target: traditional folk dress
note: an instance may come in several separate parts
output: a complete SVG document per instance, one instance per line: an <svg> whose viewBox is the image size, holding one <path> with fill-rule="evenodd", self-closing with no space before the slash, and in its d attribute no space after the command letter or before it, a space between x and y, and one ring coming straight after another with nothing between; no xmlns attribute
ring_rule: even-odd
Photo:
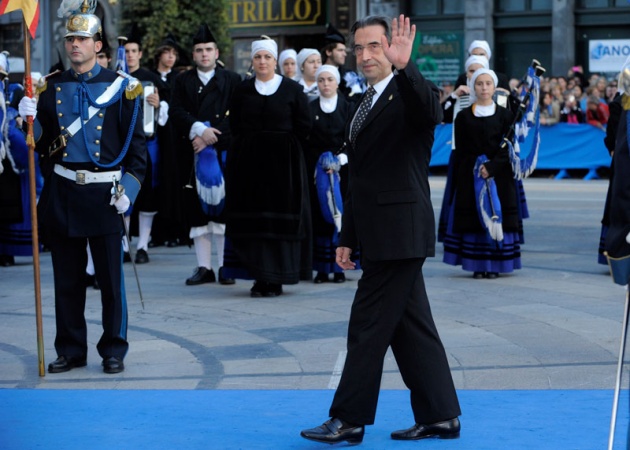
<svg viewBox="0 0 630 450"><path fill-rule="evenodd" d="M502 139L510 127L514 115L508 110L493 104L487 107L474 105L460 112L457 116L455 126L457 149L454 153L453 184L454 197L444 240L444 262L453 265L461 265L464 270L476 272L508 273L521 268L519 228L518 195L507 150L500 147ZM479 219L478 204L474 187L474 169L477 158L484 154L488 160L485 165L496 186L502 212L503 240L499 243L491 239Z"/></svg>
<svg viewBox="0 0 630 450"><path fill-rule="evenodd" d="M320 157L323 153L331 151L334 155L342 147L346 122L350 112L350 105L343 95L338 95L330 99L321 98L310 102L310 110L313 121L313 128L308 140L307 171L312 177L309 183L311 195L311 204L313 224L313 270L323 274L341 273L344 271L335 263L335 251L338 244L338 231L333 223L328 222L324 217L318 197L314 174ZM340 172L340 182L342 197L347 185L347 166L342 166Z"/></svg>
<svg viewBox="0 0 630 450"><path fill-rule="evenodd" d="M224 267L229 278L253 279L274 284L293 284L312 278L312 248L311 213L308 184L312 177L307 174L303 144L311 129L311 119L307 99L300 84L276 74L268 83L253 78L243 81L234 91L230 109L230 126L233 137L233 146L227 157L226 170L226 249Z"/></svg>

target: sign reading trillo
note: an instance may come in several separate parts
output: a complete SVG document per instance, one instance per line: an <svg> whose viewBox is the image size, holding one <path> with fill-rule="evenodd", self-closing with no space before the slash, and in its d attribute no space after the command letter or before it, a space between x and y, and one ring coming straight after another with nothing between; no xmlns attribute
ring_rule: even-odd
<svg viewBox="0 0 630 450"><path fill-rule="evenodd" d="M322 0L232 0L230 6L230 29L239 28L293 26L316 25L323 21L322 8Z"/></svg>

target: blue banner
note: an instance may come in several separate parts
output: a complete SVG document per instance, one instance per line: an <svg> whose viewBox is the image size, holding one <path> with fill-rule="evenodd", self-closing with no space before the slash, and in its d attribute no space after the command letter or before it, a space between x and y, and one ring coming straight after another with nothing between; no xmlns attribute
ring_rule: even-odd
<svg viewBox="0 0 630 450"><path fill-rule="evenodd" d="M601 167L610 167L611 158L604 144L605 131L588 124L572 124L563 123L550 126L541 126L540 131L541 142L539 152L537 169L589 169ZM452 124L441 124L436 127L434 144L432 150L431 166L442 166L447 165L451 150ZM521 145L521 152L529 151L533 137L531 132L525 143ZM522 159L527 155L521 155Z"/></svg>

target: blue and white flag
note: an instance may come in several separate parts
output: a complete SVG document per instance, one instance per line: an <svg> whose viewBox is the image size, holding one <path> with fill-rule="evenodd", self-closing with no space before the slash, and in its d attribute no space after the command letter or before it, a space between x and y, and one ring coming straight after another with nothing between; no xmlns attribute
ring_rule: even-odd
<svg viewBox="0 0 630 450"><path fill-rule="evenodd" d="M223 210L225 202L225 183L221 166L216 149L212 145L206 147L200 152L195 154L195 165L196 185L197 191L204 213L210 216L218 216ZM205 122L205 126L210 126L209 122Z"/></svg>
<svg viewBox="0 0 630 450"><path fill-rule="evenodd" d="M343 208L340 184L340 175L339 177L340 164L338 158L328 151L321 155L316 166L314 175L317 194L322 214L327 223L334 224L336 229L337 233L341 231L341 216L343 212Z"/></svg>
<svg viewBox="0 0 630 450"><path fill-rule="evenodd" d="M482 225L487 231L490 238L500 244L503 240L502 215L501 206L495 183L493 178L484 179L480 174L480 167L489 160L484 154L478 157L473 170L474 186L476 197L478 200L477 205L477 209L480 221Z"/></svg>
<svg viewBox="0 0 630 450"><path fill-rule="evenodd" d="M522 107L525 102L525 109L517 112L517 120L521 114L521 118L514 125L514 139L505 139L515 180L527 178L535 170L538 159L538 152L540 144L540 116L539 111L540 79L535 73L535 69L529 66L528 70L527 81L523 86L518 96ZM532 127L534 134L531 147L525 158L521 158L521 152L520 145L524 143Z"/></svg>

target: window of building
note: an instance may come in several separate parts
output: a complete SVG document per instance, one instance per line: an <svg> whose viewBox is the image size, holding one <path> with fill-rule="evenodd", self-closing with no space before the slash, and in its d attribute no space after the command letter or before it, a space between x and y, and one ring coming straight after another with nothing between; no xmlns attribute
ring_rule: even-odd
<svg viewBox="0 0 630 450"><path fill-rule="evenodd" d="M583 9L609 8L610 7L630 7L630 3L626 0L579 0L577 3L577 7Z"/></svg>
<svg viewBox="0 0 630 450"><path fill-rule="evenodd" d="M503 12L527 11L552 10L552 0L498 0L498 11ZM588 1L590 0L583 0Z"/></svg>
<svg viewBox="0 0 630 450"><path fill-rule="evenodd" d="M11 56L20 57L24 54L24 46L22 38L22 23L11 23L9 24L5 24L0 27L0 40L2 50L5 50L9 52Z"/></svg>
<svg viewBox="0 0 630 450"><path fill-rule="evenodd" d="M411 15L414 16L432 15L453 14L464 14L464 0L411 0Z"/></svg>

